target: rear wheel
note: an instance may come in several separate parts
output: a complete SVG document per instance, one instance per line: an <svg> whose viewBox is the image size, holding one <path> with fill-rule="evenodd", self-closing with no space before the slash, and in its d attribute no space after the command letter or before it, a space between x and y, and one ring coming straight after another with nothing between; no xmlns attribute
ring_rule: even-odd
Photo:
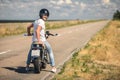
<svg viewBox="0 0 120 80"><path fill-rule="evenodd" d="M41 60L38 58L37 57L34 61L34 72L36 73L40 73L41 69L41 64L42 66Z"/></svg>
<svg viewBox="0 0 120 80"><path fill-rule="evenodd" d="M42 62L42 68L45 69L47 65L46 64L45 62Z"/></svg>

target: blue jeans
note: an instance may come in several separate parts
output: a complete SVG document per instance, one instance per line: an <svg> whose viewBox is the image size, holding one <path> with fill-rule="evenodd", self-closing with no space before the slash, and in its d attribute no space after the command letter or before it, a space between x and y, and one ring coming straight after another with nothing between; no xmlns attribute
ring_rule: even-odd
<svg viewBox="0 0 120 80"><path fill-rule="evenodd" d="M51 46L48 42L49 41L44 41L44 44L48 52L50 58L50 62L51 66L55 66L55 64L53 52ZM28 57L26 63L28 65L30 65L31 59L31 55L32 49L30 48L28 55ZM32 42L31 46L32 48L32 44L33 44Z"/></svg>

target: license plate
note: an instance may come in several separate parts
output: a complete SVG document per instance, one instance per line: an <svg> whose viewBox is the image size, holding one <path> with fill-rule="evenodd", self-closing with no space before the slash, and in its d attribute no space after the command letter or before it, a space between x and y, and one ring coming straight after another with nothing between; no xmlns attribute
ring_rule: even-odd
<svg viewBox="0 0 120 80"><path fill-rule="evenodd" d="M40 54L40 50L32 50L32 52L31 56L39 56Z"/></svg>

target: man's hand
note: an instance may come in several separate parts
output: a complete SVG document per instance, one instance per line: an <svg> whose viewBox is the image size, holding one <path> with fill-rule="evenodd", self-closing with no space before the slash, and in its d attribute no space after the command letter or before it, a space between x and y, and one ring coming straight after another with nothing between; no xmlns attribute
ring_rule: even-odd
<svg viewBox="0 0 120 80"><path fill-rule="evenodd" d="M32 27L33 29L33 24L30 24L27 28L27 36L32 36L31 31L30 33L31 29Z"/></svg>
<svg viewBox="0 0 120 80"><path fill-rule="evenodd" d="M42 41L38 41L38 44L42 44L43 47L45 47L43 42Z"/></svg>

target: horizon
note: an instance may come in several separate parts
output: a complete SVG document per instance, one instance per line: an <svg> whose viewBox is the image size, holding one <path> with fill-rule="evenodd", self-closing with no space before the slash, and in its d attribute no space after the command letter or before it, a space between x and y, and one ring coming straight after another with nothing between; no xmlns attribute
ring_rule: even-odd
<svg viewBox="0 0 120 80"><path fill-rule="evenodd" d="M10 23L23 22L32 22L36 20L31 20L33 19L29 20L0 20L0 23ZM79 20L80 22L80 20L81 19L57 19L59 20L55 19L57 20L54 19L52 20L46 20L49 21L70 21L74 20L72 21ZM90 19L93 20L110 20L108 19ZM89 21L87 20L81 20L81 21Z"/></svg>

